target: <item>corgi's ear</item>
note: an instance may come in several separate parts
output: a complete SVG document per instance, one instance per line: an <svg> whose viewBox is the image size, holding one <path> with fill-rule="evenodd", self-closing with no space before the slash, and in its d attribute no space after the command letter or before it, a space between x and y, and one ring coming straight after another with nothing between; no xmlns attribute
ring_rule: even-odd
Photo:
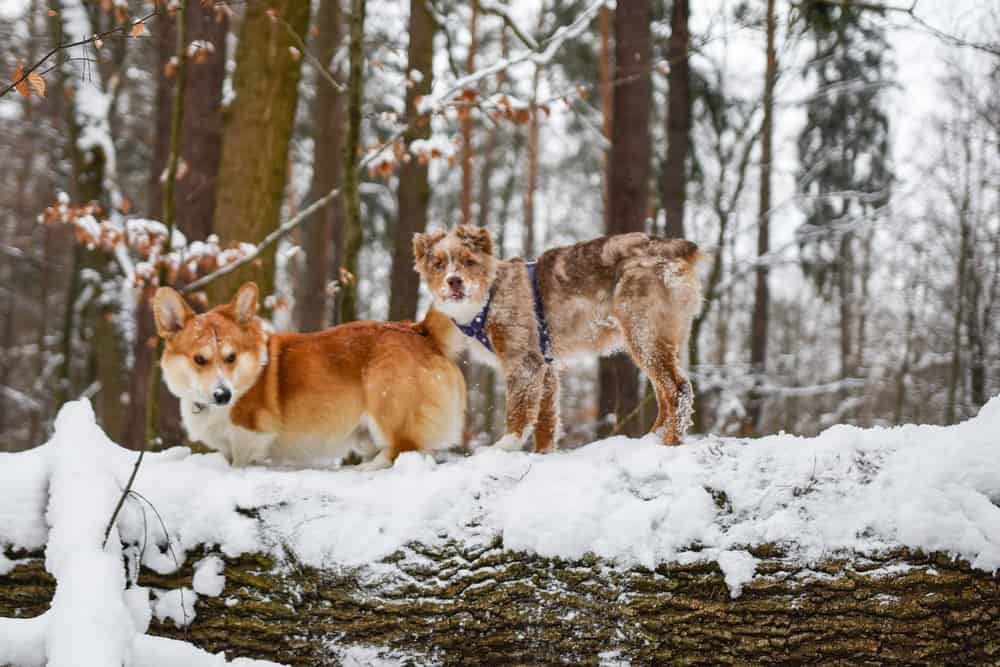
<svg viewBox="0 0 1000 667"><path fill-rule="evenodd" d="M178 333L195 313L180 294L176 291L168 287L160 287L156 292L153 299L153 309L158 335L167 341Z"/></svg>
<svg viewBox="0 0 1000 667"><path fill-rule="evenodd" d="M462 242L475 250L488 255L493 255L493 241L490 232L485 227L481 227L474 225L458 225L455 229L455 233Z"/></svg>
<svg viewBox="0 0 1000 667"><path fill-rule="evenodd" d="M258 307L259 289L255 282L248 282L240 287L230 304L234 318L237 324L243 327L247 326L252 322L257 313Z"/></svg>
<svg viewBox="0 0 1000 667"><path fill-rule="evenodd" d="M437 242L445 236L444 232L440 231L425 233L416 233L413 237L413 252L415 261L415 265L419 270L419 265L424 261L430 251Z"/></svg>

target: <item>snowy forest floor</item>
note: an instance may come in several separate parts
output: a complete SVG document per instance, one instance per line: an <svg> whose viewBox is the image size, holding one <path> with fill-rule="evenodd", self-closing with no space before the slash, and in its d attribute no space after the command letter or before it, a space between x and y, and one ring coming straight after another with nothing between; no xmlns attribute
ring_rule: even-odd
<svg viewBox="0 0 1000 667"><path fill-rule="evenodd" d="M57 582L50 610L37 618L0 618L0 664L177 665L224 664L224 658L199 651L188 644L145 635L152 617L181 626L195 621L201 598L220 598L228 607L240 604L222 574L225 563L251 554L326 572L351 572L361 589L398 577L406 569L440 567L425 554L457 544L464 550L589 562L617 572L717 563L732 600L769 571L760 572L762 548L801 573L838 559L875 559L904 550L961 559L970 569L994 574L1000 563L1000 396L972 419L952 427L918 426L866 429L838 425L811 439L781 434L754 440L708 437L674 449L658 446L653 439L608 438L573 451L544 455L481 449L466 457L437 462L420 454L403 454L394 467L385 471L233 469L218 454L194 454L182 447L146 456L106 548L102 548L105 527L137 456L109 441L97 425L88 402L70 403L63 408L50 443L25 453L0 455L0 582L31 554L44 554L45 568ZM196 558L188 585L171 589L132 587L140 565L159 576L179 572L191 556ZM334 645L330 650L345 664L371 662L363 656ZM898 574L902 565L892 564L883 575Z"/></svg>

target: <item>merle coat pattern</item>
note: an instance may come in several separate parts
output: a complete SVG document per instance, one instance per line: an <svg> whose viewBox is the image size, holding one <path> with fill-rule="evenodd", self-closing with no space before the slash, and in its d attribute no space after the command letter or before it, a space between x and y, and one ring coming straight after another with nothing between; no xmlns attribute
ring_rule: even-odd
<svg viewBox="0 0 1000 667"><path fill-rule="evenodd" d="M507 383L506 431L498 446L518 449L533 431L536 451L544 452L553 449L559 436L559 362L573 357L607 355L623 349L652 382L660 410L653 428L665 445L679 444L691 421L693 398L691 385L680 364L693 318L701 302L701 284L693 265L701 256L695 244L681 239L661 239L640 233L616 235L549 250L537 259L536 275L550 335L554 364L547 363L542 355L532 287L526 262L519 258L501 260L493 256L493 242L487 229L460 225L452 231L417 234L414 238L415 267L433 294L435 306L460 324L470 324L490 299L490 309L483 328L494 351L469 338L472 357L500 365Z"/></svg>

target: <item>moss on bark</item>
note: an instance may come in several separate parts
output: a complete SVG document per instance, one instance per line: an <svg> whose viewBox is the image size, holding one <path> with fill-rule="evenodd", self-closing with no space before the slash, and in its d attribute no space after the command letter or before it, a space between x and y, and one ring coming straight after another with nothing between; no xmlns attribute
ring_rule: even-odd
<svg viewBox="0 0 1000 667"><path fill-rule="evenodd" d="M1000 579L945 557L900 551L878 559L836 560L806 571L784 560L776 549L759 549L759 576L733 600L715 564L665 565L653 570L619 570L596 558L564 561L506 552L498 544L474 550L456 543L442 549L411 548L386 560L378 570L322 571L258 555L226 560L226 587L221 598L198 598L194 623L185 630L154 622L151 632L186 639L206 649L300 665L337 664L325 644L388 646L448 665L494 665L599 664L601 654L613 653L636 664L1000 664ZM45 611L54 587L36 554L20 554L16 568L0 580L0 616L31 616ZM190 586L193 563L203 554L193 554L183 568L169 577L143 571L141 585L161 588Z"/></svg>

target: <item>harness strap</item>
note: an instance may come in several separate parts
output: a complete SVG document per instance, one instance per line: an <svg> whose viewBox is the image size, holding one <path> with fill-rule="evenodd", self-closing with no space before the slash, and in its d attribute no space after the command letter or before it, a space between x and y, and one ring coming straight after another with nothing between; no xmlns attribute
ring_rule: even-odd
<svg viewBox="0 0 1000 667"><path fill-rule="evenodd" d="M537 262L530 262L527 265L533 293L536 320L540 339L540 344L541 352L546 363L551 363L554 359L551 347L551 339L545 314L540 289L538 285L536 274Z"/></svg>
<svg viewBox="0 0 1000 667"><path fill-rule="evenodd" d="M461 324L453 319L453 321L456 325L465 335L478 341L490 352L494 351L491 343L485 332L485 324L488 318L493 295L492 289L483 308L473 319L469 324Z"/></svg>
<svg viewBox="0 0 1000 667"><path fill-rule="evenodd" d="M544 308L541 295L536 276L537 262L528 262L527 267L532 288L535 314L540 340L540 350L546 363L552 363L554 357L552 353L551 338L544 312ZM485 324L489 315L493 294L492 289L486 303L481 311L467 324L461 324L453 319L454 323L465 335L478 341L490 352L495 351L485 331Z"/></svg>

